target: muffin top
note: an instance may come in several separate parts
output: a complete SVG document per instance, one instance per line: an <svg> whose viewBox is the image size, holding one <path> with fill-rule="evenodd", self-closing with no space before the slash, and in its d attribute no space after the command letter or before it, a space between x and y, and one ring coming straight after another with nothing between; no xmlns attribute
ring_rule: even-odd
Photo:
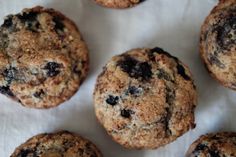
<svg viewBox="0 0 236 157"><path fill-rule="evenodd" d="M196 105L197 97L196 91L190 71L183 63L160 48L150 49L146 48L134 49L120 55L114 56L106 65L103 71L98 77L94 94L95 113L98 119L115 141L128 148L143 149L153 149L167 144L173 141L187 131L195 127L194 120L194 109Z"/></svg>
<svg viewBox="0 0 236 157"><path fill-rule="evenodd" d="M21 13L14 15L10 15L6 17L4 22L0 28L0 93L8 96L18 101L23 105L27 107L38 108L48 108L56 106L68 99L75 93L87 74L88 68L88 51L86 45L81 36L75 24L69 19L60 13L52 9L45 9L41 7L35 7L30 9L24 9Z"/></svg>
<svg viewBox="0 0 236 157"><path fill-rule="evenodd" d="M210 14L206 19L202 27L201 35L200 40L200 50L201 56L207 68L214 78L215 78L225 86L231 88L235 90L236 88L236 0L221 0L217 6L212 10Z"/></svg>
<svg viewBox="0 0 236 157"><path fill-rule="evenodd" d="M205 135L202 136L191 145L186 155L186 157L235 157L236 155L236 133L232 132L222 132L220 133L213 133Z"/></svg>
<svg viewBox="0 0 236 157"><path fill-rule="evenodd" d="M38 135L33 137L28 140L23 144L18 147L10 157L102 157L102 155L95 145L86 139L76 134L66 131L59 131L61 132L51 133L47 133Z"/></svg>

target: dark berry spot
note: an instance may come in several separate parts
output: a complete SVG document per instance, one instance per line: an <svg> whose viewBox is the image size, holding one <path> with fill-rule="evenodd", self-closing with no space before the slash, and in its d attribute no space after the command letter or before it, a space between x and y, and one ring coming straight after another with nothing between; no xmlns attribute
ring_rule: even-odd
<svg viewBox="0 0 236 157"><path fill-rule="evenodd" d="M136 78L137 78L141 77L142 79L147 80L151 78L152 74L151 67L147 62L142 62L144 63L138 63L133 70L131 74L132 75Z"/></svg>
<svg viewBox="0 0 236 157"><path fill-rule="evenodd" d="M209 153L207 154L211 155L208 157L220 157L219 152L217 150L213 150L206 145L204 144L198 144L194 150L193 153L194 155L198 155L199 153L205 151Z"/></svg>
<svg viewBox="0 0 236 157"><path fill-rule="evenodd" d="M171 77L166 71L162 69L158 69L157 77L160 79L164 79L168 81L171 81Z"/></svg>
<svg viewBox="0 0 236 157"><path fill-rule="evenodd" d="M148 55L150 59L150 60L155 61L155 55L153 54L158 53L162 53L166 52L162 49L158 47L154 47L156 48L151 49L148 54Z"/></svg>
<svg viewBox="0 0 236 157"><path fill-rule="evenodd" d="M25 24L26 29L31 31L34 32L38 32L38 30L40 26L40 24L37 19L38 15L38 13L36 12L25 12L21 14L17 14L17 16L21 21L21 22Z"/></svg>
<svg viewBox="0 0 236 157"><path fill-rule="evenodd" d="M42 97L45 93L42 89L41 90L34 93L33 96L37 98L42 98Z"/></svg>
<svg viewBox="0 0 236 157"><path fill-rule="evenodd" d="M132 110L128 109L124 109L122 110L121 111L121 116L125 118L130 118L132 113L133 115L134 113Z"/></svg>
<svg viewBox="0 0 236 157"><path fill-rule="evenodd" d="M192 153L193 154L196 156L197 156L202 152L206 150L208 150L208 146L204 144L200 144L202 143L198 144L195 148Z"/></svg>
<svg viewBox="0 0 236 157"><path fill-rule="evenodd" d="M17 14L16 16L20 19L22 23L28 22L31 21L29 22L37 21L37 19L38 13L36 12L24 12L21 14Z"/></svg>
<svg viewBox="0 0 236 157"><path fill-rule="evenodd" d="M166 55L167 57L172 58L177 61L178 61L178 59L167 52L161 48L157 47L156 47L152 49L151 49L149 54L152 55L155 53L160 54Z"/></svg>
<svg viewBox="0 0 236 157"><path fill-rule="evenodd" d="M157 47L154 48L149 51L152 53L165 53L163 54L168 53L161 48Z"/></svg>
<svg viewBox="0 0 236 157"><path fill-rule="evenodd" d="M8 35L1 32L0 33L0 40L1 38L0 43L0 49L6 49L8 47L9 43L9 39Z"/></svg>
<svg viewBox="0 0 236 157"><path fill-rule="evenodd" d="M135 64L138 64L138 61L133 58L129 56L125 56L124 58L125 59L118 62L118 66L120 66L122 70L128 73L131 73L133 68L137 65Z"/></svg>
<svg viewBox="0 0 236 157"><path fill-rule="evenodd" d="M140 96L141 92L142 94L143 89L140 87L130 86L128 89L128 93L134 96Z"/></svg>
<svg viewBox="0 0 236 157"><path fill-rule="evenodd" d="M3 27L7 28L12 27L13 23L12 20L13 16L9 16L4 20L4 24L3 22L2 27Z"/></svg>
<svg viewBox="0 0 236 157"><path fill-rule="evenodd" d="M11 67L9 68L4 70L2 74L3 75L5 79L8 83L9 85L12 81L12 80L16 79L17 69L15 67Z"/></svg>
<svg viewBox="0 0 236 157"><path fill-rule="evenodd" d="M55 27L54 27L56 31L61 30L59 31L63 31L65 27L65 26L62 19L59 17L57 16L53 18L53 22L55 23Z"/></svg>
<svg viewBox="0 0 236 157"><path fill-rule="evenodd" d="M210 150L209 151L210 157L220 157L220 156L218 151Z"/></svg>
<svg viewBox="0 0 236 157"><path fill-rule="evenodd" d="M195 149L195 151L201 151L207 149L205 148L209 148L204 144L198 144Z"/></svg>
<svg viewBox="0 0 236 157"><path fill-rule="evenodd" d="M236 43L236 17L232 15L231 16L227 17L229 18L223 19L224 24L221 26L216 27L213 31L216 31L217 33L217 38L216 36L217 42L218 44L221 48L226 49L230 48L231 45L235 45Z"/></svg>
<svg viewBox="0 0 236 157"><path fill-rule="evenodd" d="M107 99L106 98L106 103L107 103L113 106L117 104L119 100L119 98L120 97L116 96L109 95Z"/></svg>
<svg viewBox="0 0 236 157"><path fill-rule="evenodd" d="M59 74L60 72L61 65L55 62L48 62L44 68L47 72L47 76L52 77L53 77Z"/></svg>
<svg viewBox="0 0 236 157"><path fill-rule="evenodd" d="M191 80L191 78L186 74L185 69L182 65L178 63L177 65L177 69L178 73L179 74L186 80Z"/></svg>
<svg viewBox="0 0 236 157"><path fill-rule="evenodd" d="M77 66L76 64L73 68L73 72L78 75L80 76L82 72L81 71Z"/></svg>
<svg viewBox="0 0 236 157"><path fill-rule="evenodd" d="M10 87L8 86L0 86L0 93L1 93L5 95L13 97L14 95L10 89Z"/></svg>
<svg viewBox="0 0 236 157"><path fill-rule="evenodd" d="M140 62L133 58L129 56L125 56L124 58L125 59L118 62L118 66L120 66L123 71L128 73L130 77L137 78L135 79L141 78L142 80L146 80L146 81L150 79L152 76L151 66L146 62Z"/></svg>
<svg viewBox="0 0 236 157"><path fill-rule="evenodd" d="M36 151L35 151L28 149L23 149L23 151L22 149L18 155L18 157L37 157Z"/></svg>
<svg viewBox="0 0 236 157"><path fill-rule="evenodd" d="M225 68L225 65L218 59L217 55L209 54L208 60L213 66L213 64L221 68Z"/></svg>
<svg viewBox="0 0 236 157"><path fill-rule="evenodd" d="M26 29L36 33L38 32L40 26L39 22L28 22L24 25L26 25Z"/></svg>

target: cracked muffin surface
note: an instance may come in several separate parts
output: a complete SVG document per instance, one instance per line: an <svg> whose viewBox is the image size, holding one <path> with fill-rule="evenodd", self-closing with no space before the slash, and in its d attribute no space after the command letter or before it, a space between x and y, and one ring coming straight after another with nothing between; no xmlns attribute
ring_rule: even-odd
<svg viewBox="0 0 236 157"><path fill-rule="evenodd" d="M23 144L16 148L15 152L9 157L102 157L102 155L96 146L88 140L76 134L66 131L59 131L61 132L40 134L33 137L28 140Z"/></svg>
<svg viewBox="0 0 236 157"><path fill-rule="evenodd" d="M103 6L111 8L127 8L132 7L140 3L146 1L144 0L95 0L95 2Z"/></svg>
<svg viewBox="0 0 236 157"><path fill-rule="evenodd" d="M214 8L206 19L202 27L200 41L200 53L203 60L205 64L207 69L211 75L223 85L229 88L236 90L236 0L221 0L218 5Z"/></svg>
<svg viewBox="0 0 236 157"><path fill-rule="evenodd" d="M88 52L87 47L81 36L79 31L75 24L69 19L59 12L52 9L48 9L39 6L29 9L24 9L21 13L7 16L0 28L0 93L10 97L20 102L24 106L34 108L49 108L54 107L67 100L77 91L80 85L87 75L88 67Z"/></svg>
<svg viewBox="0 0 236 157"><path fill-rule="evenodd" d="M164 51L163 49L157 47L153 49L144 48L140 49L134 49L120 55L114 56L105 66L102 73L98 76L96 86L94 92L94 103L96 115L99 121L104 127L108 133L117 142L127 148L140 149L153 149L167 144L175 140L180 136L189 130L195 128L194 117L194 111L197 101L197 96L195 86L193 82L192 76L188 68L180 61L175 57Z"/></svg>
<svg viewBox="0 0 236 157"><path fill-rule="evenodd" d="M215 133L207 134L202 136L191 145L186 155L186 157L235 157L236 155L236 133L234 132L222 132L220 133Z"/></svg>

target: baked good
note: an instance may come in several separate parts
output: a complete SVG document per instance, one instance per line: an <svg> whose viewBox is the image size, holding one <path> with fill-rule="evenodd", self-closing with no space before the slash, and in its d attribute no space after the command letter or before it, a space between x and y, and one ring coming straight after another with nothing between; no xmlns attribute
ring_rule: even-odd
<svg viewBox="0 0 236 157"><path fill-rule="evenodd" d="M30 9L25 9L19 14L7 16L0 28L0 93L8 96L18 101L24 106L34 108L49 108L54 107L67 100L76 92L88 73L88 50L75 24L69 19L59 12L52 9L48 9L38 6Z"/></svg>
<svg viewBox="0 0 236 157"><path fill-rule="evenodd" d="M96 86L94 92L94 105L97 118L114 140L125 147L136 149L153 149L167 144L175 140L189 130L195 128L194 117L194 110L197 100L197 96L191 73L185 65L175 57L160 48L157 47L152 49L147 48L135 49L131 50L120 55L114 56L105 66L102 73L98 76Z"/></svg>
<svg viewBox="0 0 236 157"><path fill-rule="evenodd" d="M215 133L207 134L202 136L191 145L186 155L186 157L235 157L236 155L236 133L232 132L222 132L220 133Z"/></svg>
<svg viewBox="0 0 236 157"><path fill-rule="evenodd" d="M203 25L201 30L200 45L200 53L203 60L210 74L223 85L229 88L236 90L236 0L220 0L219 4L212 10L210 14L206 19Z"/></svg>
<svg viewBox="0 0 236 157"><path fill-rule="evenodd" d="M144 0L95 0L96 3L103 6L110 8L119 8L119 9L132 7L140 3L146 1Z"/></svg>
<svg viewBox="0 0 236 157"><path fill-rule="evenodd" d="M69 131L59 131L61 132L40 134L31 138L28 140L23 144L16 148L14 152L10 157L102 157L102 155L98 149L94 144L80 136L76 134L68 132Z"/></svg>

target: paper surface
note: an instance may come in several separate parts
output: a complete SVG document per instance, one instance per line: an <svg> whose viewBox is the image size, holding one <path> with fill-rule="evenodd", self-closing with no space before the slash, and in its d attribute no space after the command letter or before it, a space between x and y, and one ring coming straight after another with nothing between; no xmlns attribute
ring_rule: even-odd
<svg viewBox="0 0 236 157"><path fill-rule="evenodd" d="M199 56L198 49L199 33L201 24L206 16L217 2L217 0L149 0L134 8L123 10L117 10L104 8L97 5L91 0L0 0L0 21L3 22L3 17L8 14L20 12L23 8L38 5L55 8L74 20L78 26L90 50L90 73L78 92L68 101L58 107L47 110L38 110L25 108L18 104L1 95L0 100L0 157L9 157L16 147L34 135L45 132L50 132L58 130L68 130L78 133L94 142L101 150L105 157L183 157L190 144L198 137L202 134L210 132L223 131L236 131L236 93L221 86L211 78L204 68ZM176 141L164 147L157 150L145 151L140 151L126 150L111 140L111 139L97 121L94 114L92 95L97 75L102 71L102 67L113 55L121 53L133 48L142 47L154 47L157 46L161 47L172 54L176 56L189 66L194 76L195 82L197 86L199 98L198 105L195 113L197 127L195 129L187 133Z"/></svg>

